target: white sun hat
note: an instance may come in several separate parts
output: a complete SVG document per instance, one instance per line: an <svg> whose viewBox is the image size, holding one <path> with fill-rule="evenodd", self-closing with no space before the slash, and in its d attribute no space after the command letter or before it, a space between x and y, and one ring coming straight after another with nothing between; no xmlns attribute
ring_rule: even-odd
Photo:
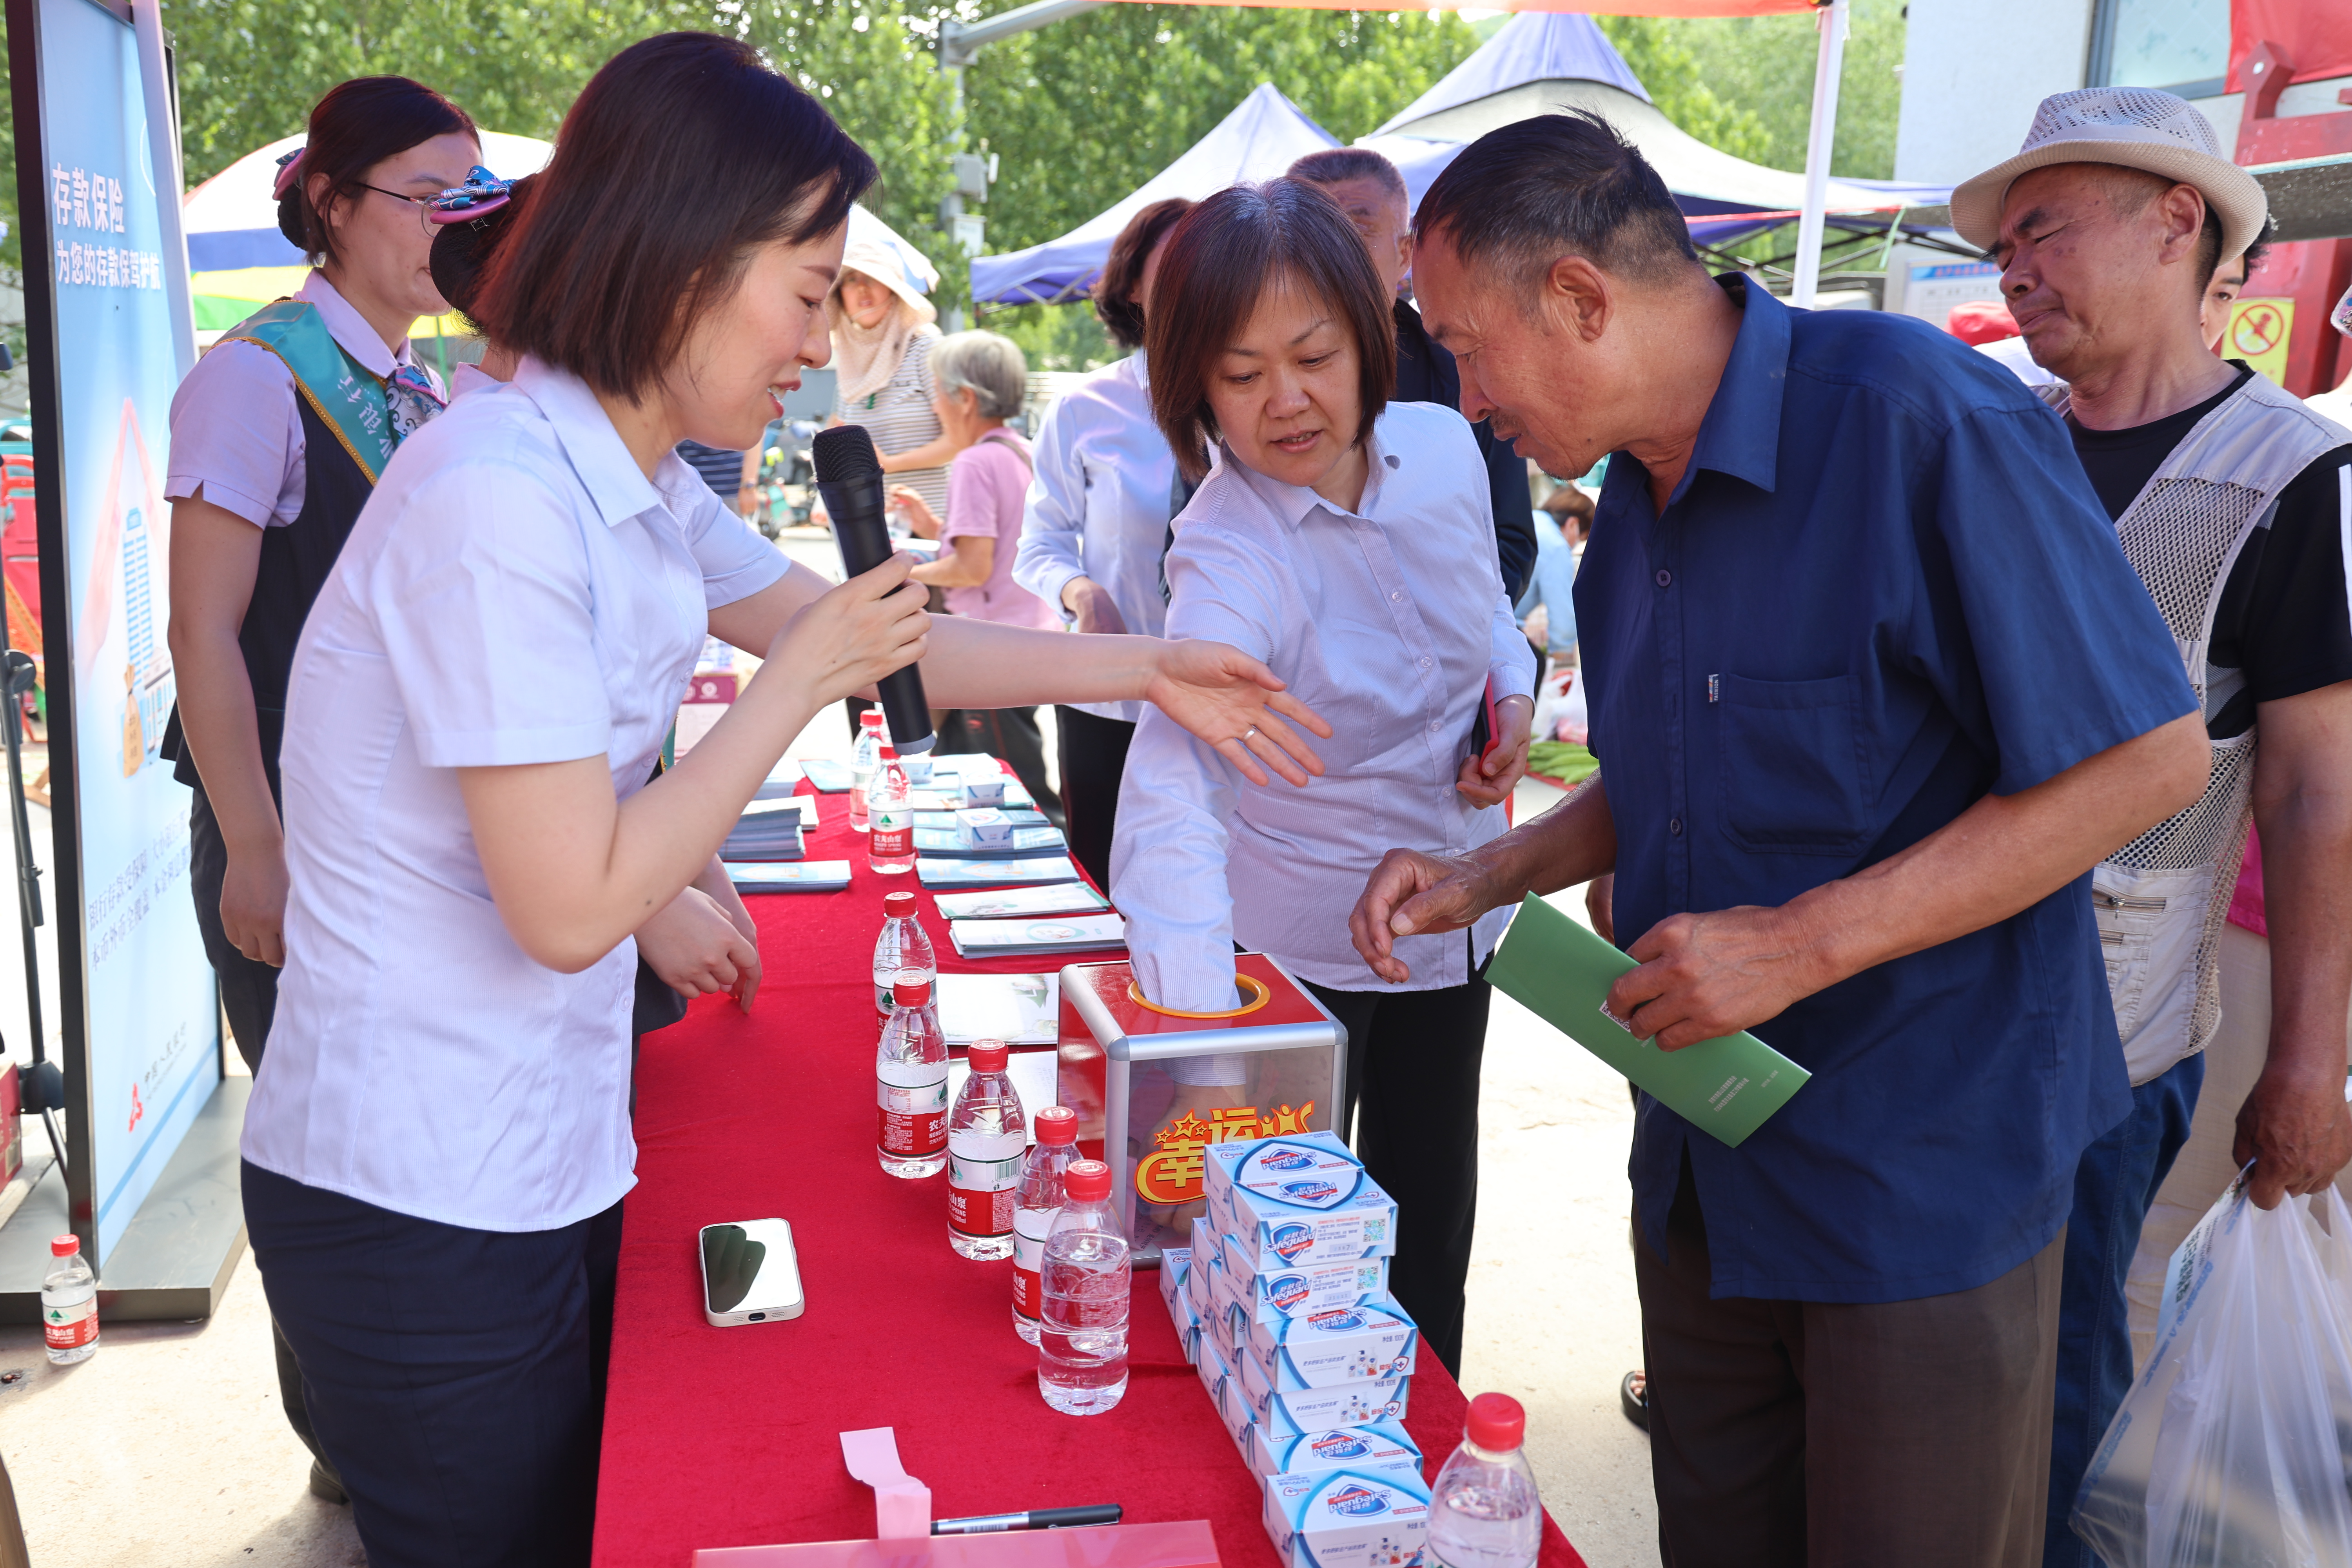
<svg viewBox="0 0 2352 1568"><path fill-rule="evenodd" d="M2028 171L2055 163L2096 163L2136 168L2198 189L2221 222L2223 237L2221 260L2224 263L2241 255L2257 237L2267 217L2267 195L2253 177L2223 155L2210 122L2185 100L2169 93L2142 88L2111 87L2064 91L2043 99L2019 154L1955 187L1950 204L1951 224L1969 243L1989 250L1998 238L2003 203L2011 183Z"/></svg>

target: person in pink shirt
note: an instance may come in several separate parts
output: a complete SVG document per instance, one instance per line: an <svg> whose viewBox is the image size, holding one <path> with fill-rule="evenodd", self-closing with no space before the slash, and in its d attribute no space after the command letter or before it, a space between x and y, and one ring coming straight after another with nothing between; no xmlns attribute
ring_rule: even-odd
<svg viewBox="0 0 2352 1568"><path fill-rule="evenodd" d="M1051 606L1014 581L1013 572L1033 469L1029 444L1005 425L1024 402L1026 365L1019 345L997 333L974 330L943 338L932 350L933 403L947 445L956 451L948 468L948 521L944 526L918 491L903 485L891 491L918 535L941 541L939 559L914 569L913 578L943 590L947 607L953 615L1033 628L1059 630L1062 619ZM1034 708L959 710L940 726L941 750L992 753L1008 761L1049 817L1059 823L1059 801L1045 776L1042 737Z"/></svg>

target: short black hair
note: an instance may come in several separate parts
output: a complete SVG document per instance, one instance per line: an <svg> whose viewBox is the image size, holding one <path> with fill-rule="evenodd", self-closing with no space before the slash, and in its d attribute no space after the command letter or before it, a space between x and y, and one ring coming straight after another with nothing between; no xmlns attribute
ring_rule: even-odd
<svg viewBox="0 0 2352 1568"><path fill-rule="evenodd" d="M539 176L534 173L511 181L507 203L485 216L443 226L432 243L428 269L437 290L452 309L471 321L481 282L489 262L512 229Z"/></svg>
<svg viewBox="0 0 2352 1568"><path fill-rule="evenodd" d="M1129 352L1141 346L1145 338L1145 319L1141 307L1132 299L1152 251L1193 205L1188 197L1166 197L1142 207L1129 221L1115 240L1092 294L1095 313L1115 342Z"/></svg>
<svg viewBox="0 0 2352 1568"><path fill-rule="evenodd" d="M1684 216L1658 173L1604 117L1583 110L1535 116L1496 130L1474 142L1444 170L1422 199L1416 220L1417 239L1444 236L1465 265L1502 266L1522 285L1533 285L1562 255L1580 255L1602 270L1641 281L1661 281L1679 269L1700 266Z"/></svg>
<svg viewBox="0 0 2352 1568"><path fill-rule="evenodd" d="M2266 215L2263 225L2254 238L2242 254L2242 283L2250 282L2254 271L2261 264L2274 243L2275 222ZM2207 234L2214 234L2219 226L2209 207L2207 218ZM2208 274L2208 286L2220 267L2218 261ZM2216 237L2214 249L2218 255L2219 242Z"/></svg>
<svg viewBox="0 0 2352 1568"><path fill-rule="evenodd" d="M1328 185L1359 179L1370 179L1401 202L1409 200L1408 186L1393 161L1373 150L1359 147L1339 147L1320 150L1297 158L1286 170L1288 176L1319 185Z"/></svg>
<svg viewBox="0 0 2352 1568"><path fill-rule="evenodd" d="M295 179L277 205L278 230L314 264L337 258L333 235L323 216L338 201L356 198L364 192L367 174L377 164L441 135L461 132L480 140L472 118L447 98L415 80L397 75L350 79L329 90L311 110ZM313 176L328 178L322 199L314 203L308 191Z"/></svg>
<svg viewBox="0 0 2352 1568"><path fill-rule="evenodd" d="M654 384L677 356L699 310L730 296L754 247L780 239L801 244L837 229L877 173L874 162L811 94L768 67L748 43L708 33L675 32L645 39L622 51L597 71L564 117L551 161L482 280L472 315L495 342L568 372L606 395L635 399Z"/></svg>
<svg viewBox="0 0 2352 1568"><path fill-rule="evenodd" d="M1245 328L1265 294L1286 282L1318 299L1351 337L1359 356L1360 421L1352 440L1365 441L1393 392L1396 374L1395 323L1389 298L1360 236L1333 199L1318 185L1285 175L1261 184L1232 186L1194 205L1171 234L1154 288L1154 306L1146 321L1153 415L1185 478L1197 484L1208 470L1202 449L1220 436L1207 391L1214 363Z"/></svg>

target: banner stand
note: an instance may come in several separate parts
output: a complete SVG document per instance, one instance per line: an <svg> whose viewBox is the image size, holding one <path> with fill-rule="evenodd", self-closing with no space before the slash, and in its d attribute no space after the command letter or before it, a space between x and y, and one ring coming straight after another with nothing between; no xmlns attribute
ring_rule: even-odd
<svg viewBox="0 0 2352 1568"><path fill-rule="evenodd" d="M135 16L127 0L5 0L32 413L53 800L51 863L69 1167L43 1174L0 1232L0 1321L36 1321L50 1237L70 1230L99 1271L100 1313L116 1321L208 1316L245 1245L236 1150L250 1080L225 1076L217 987L204 952L188 885L188 793L158 749L177 690L168 647L170 508L163 501L172 395L188 367L186 259L179 227L178 133L171 58L154 16Z"/></svg>

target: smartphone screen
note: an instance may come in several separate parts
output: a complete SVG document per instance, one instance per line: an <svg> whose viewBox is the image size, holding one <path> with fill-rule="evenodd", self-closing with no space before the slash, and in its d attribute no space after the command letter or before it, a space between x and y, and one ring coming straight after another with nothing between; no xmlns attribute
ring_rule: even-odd
<svg viewBox="0 0 2352 1568"><path fill-rule="evenodd" d="M707 1226L700 1233L707 1316L711 1321L752 1322L799 1316L804 1305L790 1225L780 1218Z"/></svg>

